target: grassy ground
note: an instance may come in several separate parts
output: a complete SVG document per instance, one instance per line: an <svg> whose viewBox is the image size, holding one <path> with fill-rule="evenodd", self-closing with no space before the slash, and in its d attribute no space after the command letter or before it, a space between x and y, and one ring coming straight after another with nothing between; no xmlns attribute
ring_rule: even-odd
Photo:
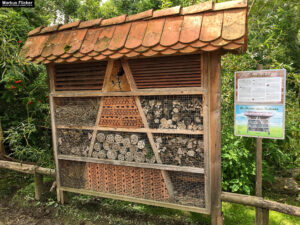
<svg viewBox="0 0 300 225"><path fill-rule="evenodd" d="M34 187L32 176L12 172L5 170L0 170L0 225L29 225L33 224L46 225L105 225L109 224L124 225L201 225L209 224L210 218L207 216L195 213L190 213L182 211L131 203L88 196L83 195L69 194L70 200L69 204L61 205L56 202L55 193L47 193L44 197L44 201L34 201ZM247 207L235 204L224 203L223 208L225 221L225 225L250 225L254 224L255 214L255 209L252 207ZM274 212L270 212L270 225L295 225L300 224L300 218L293 217ZM299 202L297 202L291 197L286 196L280 201L287 201L291 204L295 204L300 206ZM50 188L53 180L45 179ZM273 196L276 198L283 196Z"/></svg>
<svg viewBox="0 0 300 225"><path fill-rule="evenodd" d="M236 125L236 134L239 135L256 136L266 137L281 138L283 134L283 132L282 128L278 127L271 127L270 130L270 134L267 133L269 132L259 132L249 131L247 134L247 126L245 125Z"/></svg>

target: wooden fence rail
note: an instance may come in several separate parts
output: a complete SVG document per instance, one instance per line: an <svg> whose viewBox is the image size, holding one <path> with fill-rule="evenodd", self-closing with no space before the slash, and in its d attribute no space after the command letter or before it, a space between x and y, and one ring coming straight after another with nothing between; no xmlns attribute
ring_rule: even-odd
<svg viewBox="0 0 300 225"><path fill-rule="evenodd" d="M222 192L221 196L221 200L227 202L235 203L244 205L257 207L271 210L290 215L300 217L300 207L293 206L276 202L274 201L267 200L261 197L238 194L226 192ZM7 169L29 174L35 174L35 191L36 191L35 195L37 200L40 200L41 194L44 190L43 185L43 175L51 176L52 177L56 177L56 173L54 169L40 167L35 165L23 164L15 162L0 160L0 168Z"/></svg>
<svg viewBox="0 0 300 225"><path fill-rule="evenodd" d="M46 175L50 176L55 177L56 175L55 169L45 168L34 165L29 164L25 164L16 162L12 162L3 160L0 160L0 168L8 169L20 172L29 174L33 174L37 173L41 175Z"/></svg>
<svg viewBox="0 0 300 225"><path fill-rule="evenodd" d="M293 206L273 201L267 200L261 197L238 194L226 192L222 192L221 197L222 201L240 204L244 205L257 207L271 210L290 215L300 217L300 207Z"/></svg>

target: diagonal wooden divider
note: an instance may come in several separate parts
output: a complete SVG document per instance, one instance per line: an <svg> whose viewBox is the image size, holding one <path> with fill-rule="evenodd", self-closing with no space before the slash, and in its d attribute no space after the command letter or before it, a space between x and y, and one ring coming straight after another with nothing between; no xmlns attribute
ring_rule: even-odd
<svg viewBox="0 0 300 225"><path fill-rule="evenodd" d="M150 131L148 122L143 111L139 96L135 96L135 100L141 117L144 125L145 130L146 128L147 136L155 156L157 163L162 164L162 161L159 154L158 150L154 141L153 135ZM135 91L137 90L134 79L131 72L128 62L123 60L122 62L122 66L124 70L126 78L129 83L131 91ZM163 170L161 170L162 175L169 193L170 198L174 198L174 188L171 180L167 171Z"/></svg>
<svg viewBox="0 0 300 225"><path fill-rule="evenodd" d="M109 61L107 67L104 81L101 93L108 93L112 91L116 91L116 87L113 87L111 83L112 79L117 81L114 83L120 82L118 85L119 91L135 91L137 90L134 79L131 72L129 65L127 61L122 61L120 65L118 61ZM162 164L162 161L159 155L159 153L154 141L153 135L149 129L149 125L143 111L140 99L137 95L134 98L141 118L145 129L146 129L147 136L153 152L155 156L157 163ZM172 199L174 195L174 190L173 185L169 176L168 172L164 170L161 170L162 175L170 197ZM103 97L102 96L99 103L99 107L96 121L95 126L99 126L100 121L104 103ZM96 140L97 131L96 128L93 132L91 142L89 147L89 151L88 156L91 157L93 150L94 145ZM113 77L116 72L116 68L123 68L125 77L121 82L114 77Z"/></svg>
<svg viewBox="0 0 300 225"><path fill-rule="evenodd" d="M100 92L107 92L107 85L109 81L109 79L112 73L114 64L114 61L108 61L107 67L104 79L102 91ZM95 121L95 126L98 126L100 119L101 114L103 107L103 97L100 98L99 106L97 114L96 123ZM94 145L97 133L97 130L94 130L93 132L91 141L89 149L88 157L91 157L93 150Z"/></svg>

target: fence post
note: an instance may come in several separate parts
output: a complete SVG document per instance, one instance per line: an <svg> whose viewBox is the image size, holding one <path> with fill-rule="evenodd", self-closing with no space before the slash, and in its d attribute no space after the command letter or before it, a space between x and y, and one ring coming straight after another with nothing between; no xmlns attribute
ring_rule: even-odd
<svg viewBox="0 0 300 225"><path fill-rule="evenodd" d="M34 178L35 194L35 199L37 200L41 200L42 196L44 192L44 186L43 179L43 175L39 174L36 171L34 174Z"/></svg>
<svg viewBox="0 0 300 225"><path fill-rule="evenodd" d="M258 197L263 197L262 190L262 138L256 138L256 186L255 190L257 198ZM268 225L269 217L269 210L267 209L260 208L256 207L256 219L255 224L258 225ZM262 64L258 64L256 69L258 70L262 70L263 68Z"/></svg>

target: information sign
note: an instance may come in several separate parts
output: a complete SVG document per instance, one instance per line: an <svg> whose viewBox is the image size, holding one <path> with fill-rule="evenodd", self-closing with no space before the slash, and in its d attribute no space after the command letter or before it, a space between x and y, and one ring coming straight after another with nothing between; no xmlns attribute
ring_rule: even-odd
<svg viewBox="0 0 300 225"><path fill-rule="evenodd" d="M286 72L283 68L282 70L265 70L249 71L235 72L235 135L239 136L258 137L263 138L284 139L285 121L285 88Z"/></svg>

